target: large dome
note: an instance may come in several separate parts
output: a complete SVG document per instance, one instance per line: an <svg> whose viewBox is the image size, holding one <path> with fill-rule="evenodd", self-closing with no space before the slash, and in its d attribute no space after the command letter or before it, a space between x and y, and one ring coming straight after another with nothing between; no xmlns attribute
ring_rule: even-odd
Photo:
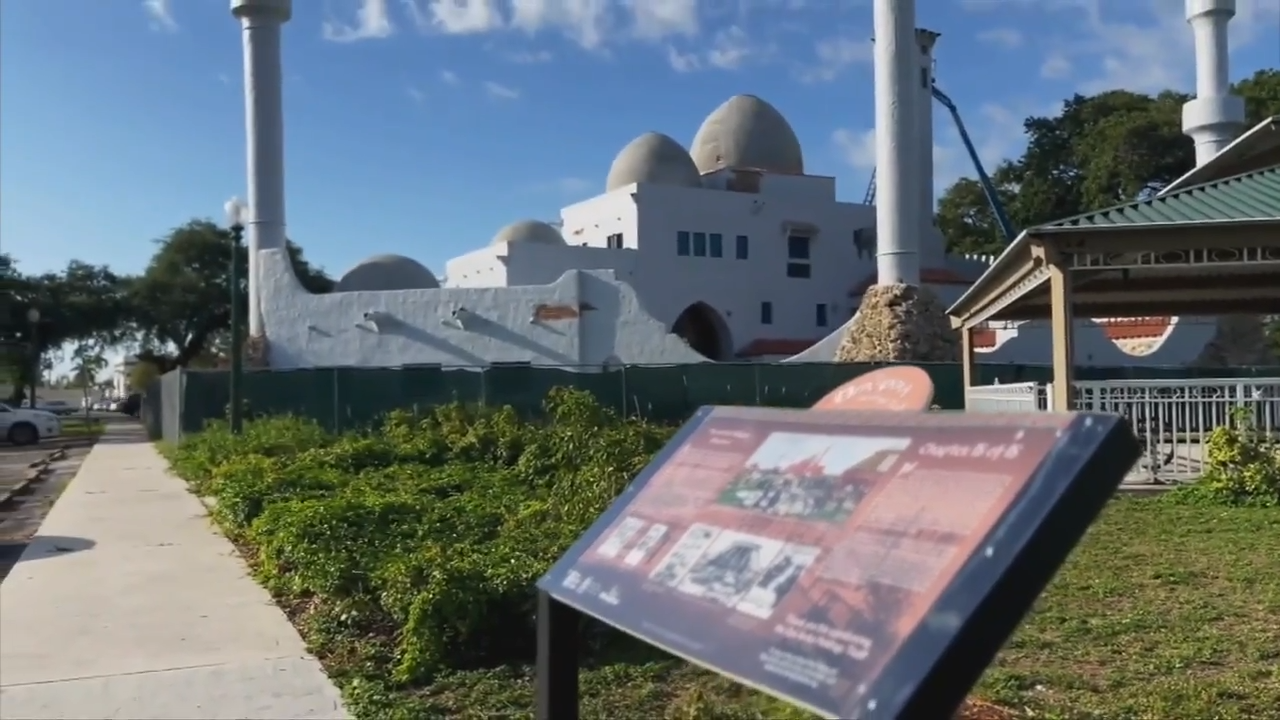
<svg viewBox="0 0 1280 720"><path fill-rule="evenodd" d="M722 104L705 119L696 134L691 147L691 155L699 171L704 174L723 168L748 169L787 174L804 174L802 151L795 132L778 110L768 103L753 95L737 95Z"/></svg>
<svg viewBox="0 0 1280 720"><path fill-rule="evenodd" d="M660 133L648 132L631 141L616 156L610 168L606 182L606 193L634 183L650 183L694 187L700 186L700 174L687 150L671 137Z"/></svg>
<svg viewBox="0 0 1280 720"><path fill-rule="evenodd" d="M492 245L519 242L528 242L559 245L566 244L563 236L557 228L545 222L534 220L523 220L512 223L501 229L493 238L491 242Z"/></svg>
<svg viewBox="0 0 1280 720"><path fill-rule="evenodd" d="M439 287L439 282L430 270L413 259L399 255L386 254L369 257L348 270L338 281L335 288L335 292L364 291L383 291L417 289L433 289Z"/></svg>

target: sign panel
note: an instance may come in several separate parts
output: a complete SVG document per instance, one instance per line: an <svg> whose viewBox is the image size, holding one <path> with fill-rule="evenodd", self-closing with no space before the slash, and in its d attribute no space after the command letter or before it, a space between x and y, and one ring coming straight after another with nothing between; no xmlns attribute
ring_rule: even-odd
<svg viewBox="0 0 1280 720"><path fill-rule="evenodd" d="M934 386L927 372L916 366L894 366L875 370L853 379L833 390L812 406L816 410L869 410L924 411L930 409L934 393Z"/></svg>
<svg viewBox="0 0 1280 720"><path fill-rule="evenodd" d="M978 555L1077 416L1052 414L1010 416L951 413L851 413L720 407L702 410L669 447L538 584L554 598L665 649L826 716L859 718L884 688L882 674L971 560ZM894 669L894 692L901 697L903 683L918 682L934 663L922 657L905 682ZM926 650L935 658L946 649L930 641Z"/></svg>

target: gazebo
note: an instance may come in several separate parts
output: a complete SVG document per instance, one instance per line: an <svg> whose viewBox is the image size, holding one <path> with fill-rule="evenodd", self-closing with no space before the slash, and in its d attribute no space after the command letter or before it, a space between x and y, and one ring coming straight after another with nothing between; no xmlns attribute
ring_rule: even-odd
<svg viewBox="0 0 1280 720"><path fill-rule="evenodd" d="M1171 184L1156 197L1058 221L1025 230L949 310L953 326L961 331L965 388L972 387L975 374L974 330L991 321L1049 320L1052 331L1053 408L1070 409L1073 405L1074 317L1127 317L1166 315L1280 314L1280 115L1251 129L1212 159Z"/></svg>

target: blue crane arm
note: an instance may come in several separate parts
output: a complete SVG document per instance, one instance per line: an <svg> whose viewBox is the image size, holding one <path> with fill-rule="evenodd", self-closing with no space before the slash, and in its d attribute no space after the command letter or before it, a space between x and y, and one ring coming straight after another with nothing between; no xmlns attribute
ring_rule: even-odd
<svg viewBox="0 0 1280 720"><path fill-rule="evenodd" d="M996 190L982 163L963 122L957 107L951 99L935 86L931 88L933 97L949 111L974 166L985 195L1007 242L1011 242L1017 238L1017 232L1008 217Z"/></svg>

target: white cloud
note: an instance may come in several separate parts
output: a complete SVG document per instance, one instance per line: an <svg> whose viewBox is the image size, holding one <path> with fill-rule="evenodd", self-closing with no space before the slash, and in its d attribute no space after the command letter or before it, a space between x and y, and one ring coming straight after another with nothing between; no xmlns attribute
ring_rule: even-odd
<svg viewBox="0 0 1280 720"><path fill-rule="evenodd" d="M527 51L523 52L508 53L505 57L512 62L519 64L538 64L550 62L554 56L548 51L541 51L531 52Z"/></svg>
<svg viewBox="0 0 1280 720"><path fill-rule="evenodd" d="M486 93L492 98L503 100L513 100L520 97L520 92L513 88L491 81L485 81L483 85Z"/></svg>
<svg viewBox="0 0 1280 720"><path fill-rule="evenodd" d="M833 132L832 141L836 147L841 158L844 162L855 169L862 170L872 170L876 164L875 141L875 129L870 130L856 131L850 129L842 128Z"/></svg>
<svg viewBox="0 0 1280 720"><path fill-rule="evenodd" d="M1042 60L1041 77L1060 79L1070 76L1078 78L1077 91L1091 93L1121 88L1139 92L1156 92L1171 88L1191 89L1195 65L1193 35L1185 20L1185 4L1180 0L1143 0L1127 3L1105 3L1101 0L962 0L963 8L975 12L998 10L1004 13L1053 13L1054 18L1030 17L1026 20L1039 28L1054 28L1043 34L1052 51ZM1280 0L1238 0L1236 17L1229 25L1232 51L1237 51L1256 41L1274 38L1280 23Z"/></svg>
<svg viewBox="0 0 1280 720"><path fill-rule="evenodd" d="M450 85L456 85L460 84L460 78L455 72L448 70L440 70L440 77L443 82Z"/></svg>
<svg viewBox="0 0 1280 720"><path fill-rule="evenodd" d="M698 5L697 0L624 0L624 4L629 8L632 14L634 31L637 36L646 39L662 39L673 35L696 36L699 30Z"/></svg>
<svg viewBox="0 0 1280 720"><path fill-rule="evenodd" d="M449 34L471 34L488 32L504 27L504 22L495 0L414 0L402 0L419 29L433 29Z"/></svg>
<svg viewBox="0 0 1280 720"><path fill-rule="evenodd" d="M1048 79L1063 79L1069 77L1073 71L1073 63L1067 56L1058 51L1054 51L1049 54L1042 63L1040 70L1041 77Z"/></svg>
<svg viewBox="0 0 1280 720"><path fill-rule="evenodd" d="M322 26L322 36L327 40L338 42L353 42L363 40L387 38L394 33L394 27L389 14L388 0L361 0L353 22L347 23L327 19Z"/></svg>
<svg viewBox="0 0 1280 720"><path fill-rule="evenodd" d="M1022 46L1025 41L1023 33L1015 28L1001 27L987 30L979 33L977 37L981 42L997 46L1006 49L1015 49Z"/></svg>
<svg viewBox="0 0 1280 720"><path fill-rule="evenodd" d="M603 44L611 25L608 4L605 0L511 0L512 8L511 26L532 35L547 29L558 29L583 48L596 49Z"/></svg>
<svg viewBox="0 0 1280 720"><path fill-rule="evenodd" d="M695 51L683 52L671 45L667 45L667 61L676 72L690 72L701 69L714 68L724 70L737 70L749 62L765 60L773 55L776 49L771 45L756 45L746 31L737 25L732 25L716 32L711 41L708 49L700 53Z"/></svg>
<svg viewBox="0 0 1280 720"><path fill-rule="evenodd" d="M169 0L143 0L143 8L150 19L151 27L157 31L172 32L178 30L178 25L172 13L171 5Z"/></svg>
<svg viewBox="0 0 1280 720"><path fill-rule="evenodd" d="M420 105L424 104L426 97L426 93L416 86L410 86L406 88L406 93L410 100L415 104Z"/></svg>
<svg viewBox="0 0 1280 720"><path fill-rule="evenodd" d="M682 73L696 71L702 67L701 61L698 55L694 53L683 53L672 46L667 46L667 58L670 65L675 71Z"/></svg>
<svg viewBox="0 0 1280 720"><path fill-rule="evenodd" d="M870 39L858 41L844 36L840 36L819 40L814 46L815 62L798 70L798 78L803 82L809 83L834 81L846 68L858 63L870 63L873 58L873 45Z"/></svg>
<svg viewBox="0 0 1280 720"><path fill-rule="evenodd" d="M516 30L532 35L544 32L559 32L586 50L598 50L610 43L624 39L658 41L680 36L693 37L700 32L699 0L401 0L421 29L449 34L469 34Z"/></svg>
<svg viewBox="0 0 1280 720"><path fill-rule="evenodd" d="M707 56L708 63L714 67L730 70L739 68L752 55L753 51L748 34L740 27L735 25L717 32Z"/></svg>

